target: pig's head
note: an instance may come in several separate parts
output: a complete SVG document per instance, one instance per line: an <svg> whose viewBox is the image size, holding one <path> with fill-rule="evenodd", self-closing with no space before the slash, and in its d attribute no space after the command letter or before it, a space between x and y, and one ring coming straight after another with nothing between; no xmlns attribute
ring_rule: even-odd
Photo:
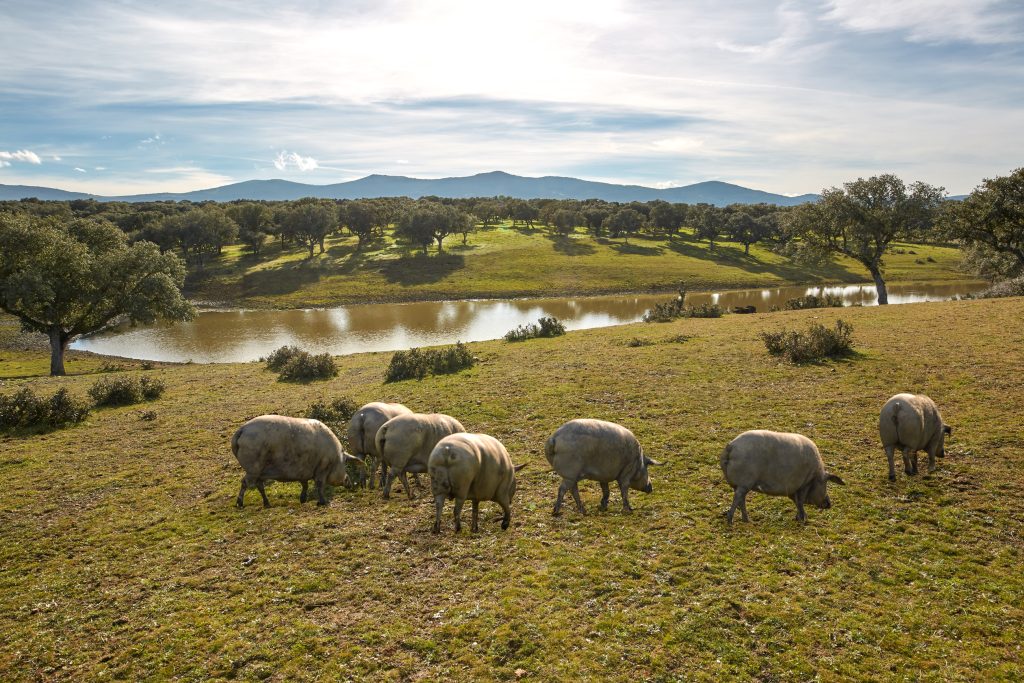
<svg viewBox="0 0 1024 683"><path fill-rule="evenodd" d="M806 500L808 503L814 505L820 509L829 509L832 504L827 492L827 482L832 481L839 485L845 485L845 483L839 476L826 472L822 476L817 478L812 484L808 492Z"/></svg>
<svg viewBox="0 0 1024 683"><path fill-rule="evenodd" d="M649 474L649 466L661 466L663 463L652 459L644 455L641 450L640 459L640 465L636 470L629 484L631 489L637 490L646 493L651 493L653 489Z"/></svg>

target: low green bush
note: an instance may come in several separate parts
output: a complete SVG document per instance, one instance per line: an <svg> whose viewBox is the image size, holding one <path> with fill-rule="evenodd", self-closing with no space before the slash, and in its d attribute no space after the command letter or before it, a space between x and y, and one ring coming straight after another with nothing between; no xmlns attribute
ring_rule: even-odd
<svg viewBox="0 0 1024 683"><path fill-rule="evenodd" d="M121 376L110 378L103 378L97 381L88 391L96 406L120 406L155 400L161 396L166 388L162 380L145 376L140 378L129 376Z"/></svg>
<svg viewBox="0 0 1024 683"><path fill-rule="evenodd" d="M385 383L410 379L422 379L429 374L448 374L472 367L477 360L465 344L459 342L454 346L435 349L420 350L416 348L395 352L385 374Z"/></svg>
<svg viewBox="0 0 1024 683"><path fill-rule="evenodd" d="M719 304L704 303L696 306L686 306L684 297L680 297L670 301L657 304L642 316L643 322L668 322L681 318L721 318L725 311Z"/></svg>
<svg viewBox="0 0 1024 683"><path fill-rule="evenodd" d="M144 376L139 379L140 391L144 400L150 401L158 399L163 393L166 387L164 382L157 378L153 378Z"/></svg>
<svg viewBox="0 0 1024 683"><path fill-rule="evenodd" d="M340 397L329 401L323 398L317 400L307 408L305 416L310 419L315 419L324 423L333 429L337 435L342 436L348 422L359 407L353 400L347 397Z"/></svg>
<svg viewBox="0 0 1024 683"><path fill-rule="evenodd" d="M65 388L61 388L48 398L37 396L30 388L26 387L11 395L0 395L0 431L8 431L34 428L53 429L80 422L89 414L89 407L86 402L76 399Z"/></svg>
<svg viewBox="0 0 1024 683"><path fill-rule="evenodd" d="M540 317L537 323L530 323L518 326L504 335L504 339L509 342L522 341L533 338L550 337L560 336L566 334L566 329L563 323L554 317Z"/></svg>
<svg viewBox="0 0 1024 683"><path fill-rule="evenodd" d="M273 351L265 359L261 358L260 361L265 363L268 370L279 371L291 360L298 355L306 352L298 347L285 345Z"/></svg>
<svg viewBox="0 0 1024 683"><path fill-rule="evenodd" d="M820 296L812 294L794 298L787 300L784 305L784 310L798 310L833 307L843 307L844 303L842 297L826 293Z"/></svg>
<svg viewBox="0 0 1024 683"><path fill-rule="evenodd" d="M333 358L327 353L314 355L296 346L285 345L273 351L265 358L260 358L260 362L265 362L267 369L278 372L280 380L301 382L322 379L327 379L337 376L338 368Z"/></svg>
<svg viewBox="0 0 1024 683"><path fill-rule="evenodd" d="M332 378L338 375L339 370L332 356L327 353L315 355L301 350L297 355L292 356L279 370L279 379L286 381L307 381Z"/></svg>
<svg viewBox="0 0 1024 683"><path fill-rule="evenodd" d="M770 354L784 357L792 363L802 363L831 358L839 358L852 354L852 326L842 320L837 320L834 330L817 323L812 324L807 332L781 330L773 333L762 332L760 336Z"/></svg>

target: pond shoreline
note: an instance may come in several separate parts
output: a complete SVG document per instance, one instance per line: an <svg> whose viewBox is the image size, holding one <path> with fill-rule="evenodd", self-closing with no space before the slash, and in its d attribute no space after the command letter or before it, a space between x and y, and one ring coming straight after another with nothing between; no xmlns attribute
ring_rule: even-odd
<svg viewBox="0 0 1024 683"><path fill-rule="evenodd" d="M515 294L490 293L467 297L440 297L427 295L422 297L376 297L357 300L339 299L336 303L293 306L256 305L244 299L236 301L212 301L190 300L200 313L215 312L284 311L300 310L305 311L327 310L349 306L388 304L392 305L430 303L509 301L593 298L619 296L651 296L663 294L669 297L679 292L678 287L648 289L567 291L561 290L543 293ZM874 283L866 280L854 281L827 280L823 281L790 282L733 287L695 286L686 288L687 295L739 292L758 290L770 290L788 287L875 287ZM911 280L886 282L887 287L913 285L939 286L952 283L987 286L991 283L977 278L965 277L961 279Z"/></svg>
<svg viewBox="0 0 1024 683"><path fill-rule="evenodd" d="M558 317L568 330L616 326L638 322L646 311L674 296L675 290L659 294L642 293L565 297L536 297L349 304L323 308L273 309L206 308L194 322L133 327L123 323L76 340L71 349L106 355L167 362L225 363L253 361L284 345L337 356L369 352L391 352L400 349L499 339L510 330L534 322L541 317ZM782 308L789 299L825 292L839 297L849 306L874 305L877 299L873 283L832 285L801 285L686 292L690 305L720 305L723 309L752 308L761 314ZM890 283L890 302L895 305L927 300L938 301L977 291L985 285L980 281Z"/></svg>

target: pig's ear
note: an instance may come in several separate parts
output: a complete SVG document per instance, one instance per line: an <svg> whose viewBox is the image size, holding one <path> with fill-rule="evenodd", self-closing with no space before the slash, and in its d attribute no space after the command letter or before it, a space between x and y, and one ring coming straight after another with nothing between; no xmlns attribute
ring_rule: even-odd
<svg viewBox="0 0 1024 683"><path fill-rule="evenodd" d="M845 482L837 475L830 473L826 473L826 478L825 476L826 481L831 481L839 485L845 485Z"/></svg>
<svg viewBox="0 0 1024 683"><path fill-rule="evenodd" d="M661 466L665 464L664 462L654 460L654 459L644 456L644 461L646 465L651 466Z"/></svg>

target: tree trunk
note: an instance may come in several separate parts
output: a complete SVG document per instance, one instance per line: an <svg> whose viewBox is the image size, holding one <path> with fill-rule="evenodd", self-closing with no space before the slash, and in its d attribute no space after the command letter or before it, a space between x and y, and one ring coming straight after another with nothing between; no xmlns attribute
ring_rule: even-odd
<svg viewBox="0 0 1024 683"><path fill-rule="evenodd" d="M308 246L309 254L308 259L312 259L314 255L314 252L315 240L310 240Z"/></svg>
<svg viewBox="0 0 1024 683"><path fill-rule="evenodd" d="M68 345L69 339L60 327L55 325L50 330L49 335L51 350L50 376L62 376L66 375L64 364L64 355Z"/></svg>
<svg viewBox="0 0 1024 683"><path fill-rule="evenodd" d="M749 253L750 243L746 243L744 244L745 248L745 255L749 255Z"/></svg>
<svg viewBox="0 0 1024 683"><path fill-rule="evenodd" d="M438 237L434 239L436 239L438 246L438 252L439 254L443 252L442 242L443 238L444 237Z"/></svg>
<svg viewBox="0 0 1024 683"><path fill-rule="evenodd" d="M879 267L873 264L868 266L875 284L877 292L879 305L887 305L888 301L886 285L882 277Z"/></svg>

